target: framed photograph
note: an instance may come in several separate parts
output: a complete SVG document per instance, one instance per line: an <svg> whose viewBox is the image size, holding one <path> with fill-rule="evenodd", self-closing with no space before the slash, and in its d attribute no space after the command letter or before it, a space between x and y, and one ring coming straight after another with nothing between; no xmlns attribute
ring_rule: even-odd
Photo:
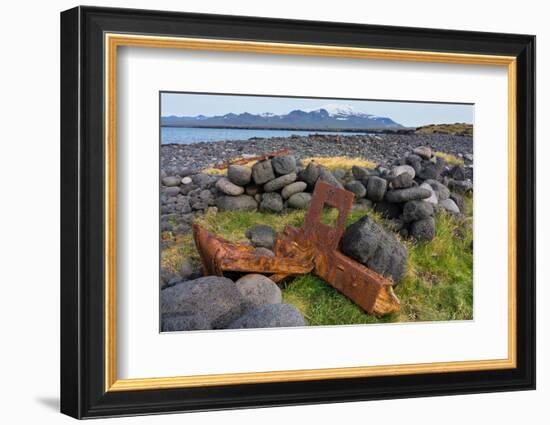
<svg viewBox="0 0 550 425"><path fill-rule="evenodd" d="M535 389L535 36L87 7L78 7L61 13L61 190L62 194L61 369L61 412L80 418Z"/></svg>

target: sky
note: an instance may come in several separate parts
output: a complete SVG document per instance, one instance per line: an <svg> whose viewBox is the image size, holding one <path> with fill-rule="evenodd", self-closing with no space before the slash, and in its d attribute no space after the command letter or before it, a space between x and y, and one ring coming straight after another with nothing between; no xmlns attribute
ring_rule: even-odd
<svg viewBox="0 0 550 425"><path fill-rule="evenodd" d="M254 114L264 113L285 114L295 109L308 110L318 109L328 104L336 104L349 105L356 111L389 118L404 126L413 127L429 124L453 123L458 122L473 123L474 107L470 104L461 104L362 100L276 97L261 96L223 95L177 93L161 93L161 116L175 115L180 116L190 116L203 115L207 116L222 115L232 112L237 114L247 112Z"/></svg>

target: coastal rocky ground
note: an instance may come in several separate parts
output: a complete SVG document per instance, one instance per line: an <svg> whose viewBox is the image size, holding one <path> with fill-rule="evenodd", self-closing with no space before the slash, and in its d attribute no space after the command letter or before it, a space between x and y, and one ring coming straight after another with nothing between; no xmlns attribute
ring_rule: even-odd
<svg viewBox="0 0 550 425"><path fill-rule="evenodd" d="M343 156L364 158L376 163L387 166L397 159L420 146L429 146L435 151L443 152L472 161L473 150L472 137L443 134L412 134L408 135L390 134L360 136L337 136L317 135L274 138L211 142L204 142L186 145L170 144L161 146L161 177L173 175L179 175L183 177L223 162L245 155L253 156L277 150L288 149L299 160L304 158L320 156L326 157L337 156Z"/></svg>
<svg viewBox="0 0 550 425"><path fill-rule="evenodd" d="M473 190L472 137L440 134L416 135L381 134L370 136L314 136L200 143L189 145L162 145L161 150L161 231L177 235L190 235L193 219L207 212L230 211L258 211L271 214L284 214L288 211L307 209L316 181L322 181L354 193L356 206L374 211L386 220L387 227L381 226L366 216L351 225L344 234L341 247L344 253L390 279L396 286L403 277L407 262L407 248L401 241L405 239L421 242L433 240L436 233L435 212L440 211L460 215L464 213L464 196ZM226 278L202 277L198 264L183 259L180 271L161 270L161 296L162 326L165 331L204 329L291 326L303 326L307 322L295 307L283 303L278 286L266 277L259 275L247 275L235 281ZM246 231L248 242L266 255L270 255L276 232L268 226L256 225ZM314 157L334 157L363 158L373 165L330 169L318 163L304 160ZM212 166L239 158L253 157L285 148L290 153L245 165L232 165L223 173L210 172ZM162 249L175 242L162 239Z"/></svg>

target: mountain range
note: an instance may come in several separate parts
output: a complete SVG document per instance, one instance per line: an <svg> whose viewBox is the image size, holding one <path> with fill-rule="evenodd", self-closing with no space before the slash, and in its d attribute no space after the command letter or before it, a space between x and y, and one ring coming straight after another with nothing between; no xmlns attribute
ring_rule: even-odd
<svg viewBox="0 0 550 425"><path fill-rule="evenodd" d="M348 105L336 104L330 104L314 110L303 110L297 109L285 114L279 115L267 112L259 114L253 114L246 112L238 114L228 113L224 115L212 116L199 115L195 116L179 116L173 115L161 117L161 126L170 127L235 128L259 128L282 129L329 130L396 129L405 128L390 118L373 115L357 111Z"/></svg>

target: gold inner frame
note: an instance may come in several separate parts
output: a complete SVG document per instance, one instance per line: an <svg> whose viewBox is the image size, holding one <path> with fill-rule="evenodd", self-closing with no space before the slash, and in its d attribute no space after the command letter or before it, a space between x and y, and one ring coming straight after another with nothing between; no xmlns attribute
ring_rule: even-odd
<svg viewBox="0 0 550 425"><path fill-rule="evenodd" d="M226 40L149 36L105 33L105 136L105 265L105 391L120 391L260 383L417 374L491 370L515 368L517 363L516 352L516 255L517 251L516 204L516 58L511 56L500 56L349 47ZM116 148L117 50L119 46L181 49L291 55L316 56L400 61L502 66L507 68L508 76L508 303L508 357L504 359L354 367L297 370L146 378L118 379L116 371L117 354L116 321L116 185Z"/></svg>

